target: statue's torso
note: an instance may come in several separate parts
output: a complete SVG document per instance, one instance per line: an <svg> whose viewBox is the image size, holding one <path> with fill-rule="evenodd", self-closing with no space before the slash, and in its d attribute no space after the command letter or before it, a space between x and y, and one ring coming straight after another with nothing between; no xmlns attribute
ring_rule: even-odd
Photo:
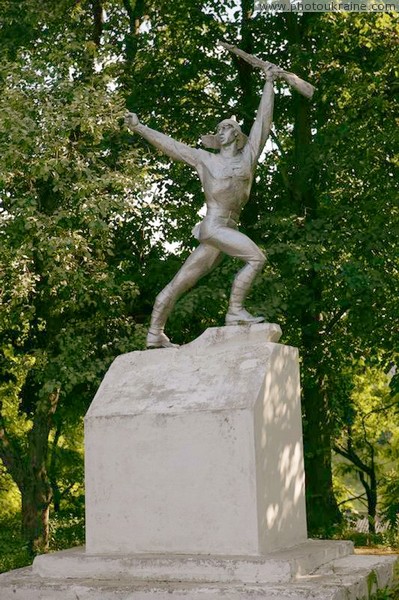
<svg viewBox="0 0 399 600"><path fill-rule="evenodd" d="M217 209L222 215L226 210L226 215L232 212L238 215L241 209L248 200L251 188L253 177L253 169L249 160L242 152L233 157L223 157L220 155L213 155L209 154L209 158L205 161L201 162L197 169L204 191L208 210Z"/></svg>

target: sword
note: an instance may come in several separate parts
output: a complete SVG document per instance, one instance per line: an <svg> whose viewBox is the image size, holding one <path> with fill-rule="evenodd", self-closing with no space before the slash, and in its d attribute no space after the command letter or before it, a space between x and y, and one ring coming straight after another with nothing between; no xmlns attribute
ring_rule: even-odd
<svg viewBox="0 0 399 600"><path fill-rule="evenodd" d="M281 69L273 63L259 59L257 56L249 54L242 50L230 44L223 42L219 42L222 47L240 57L254 67L263 69L278 68L278 76L282 79L302 95L309 99L311 99L316 88L293 73Z"/></svg>

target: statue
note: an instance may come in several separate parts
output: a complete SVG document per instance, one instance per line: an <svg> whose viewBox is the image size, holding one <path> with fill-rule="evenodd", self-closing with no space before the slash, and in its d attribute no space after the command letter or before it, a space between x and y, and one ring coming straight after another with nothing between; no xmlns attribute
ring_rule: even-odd
<svg viewBox="0 0 399 600"><path fill-rule="evenodd" d="M244 307L244 301L256 276L262 270L266 257L251 239L237 229L241 210L248 200L257 163L270 132L273 114L274 92L273 82L276 77L281 77L297 88L298 82L310 86L294 75L287 73L273 64L261 60L231 46L222 45L262 69L266 77L266 81L255 120L248 137L242 132L239 124L233 119L226 119L218 124L216 135L202 135L202 142L206 148L217 149L220 153L214 153L190 147L142 124L135 113L128 113L125 118L126 125L174 160L183 161L196 169L204 190L207 209L206 216L193 230L193 235L200 243L188 258L173 279L157 296L153 309L147 340L147 348L175 347L164 332L165 323L178 298L218 264L223 253L241 259L245 264L235 277L231 291L228 310L225 320L226 325L249 324L264 322L264 317L251 315Z"/></svg>

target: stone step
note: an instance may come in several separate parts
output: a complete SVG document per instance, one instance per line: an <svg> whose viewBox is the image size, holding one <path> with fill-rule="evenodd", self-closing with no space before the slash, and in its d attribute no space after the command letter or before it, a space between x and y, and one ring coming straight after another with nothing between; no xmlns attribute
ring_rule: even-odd
<svg viewBox="0 0 399 600"><path fill-rule="evenodd" d="M68 577L79 578L108 579L117 578L159 581L184 581L257 583L275 583L288 582L298 577L312 572L321 566L341 557L347 556L353 553L353 542L343 541L309 540L292 548L274 552L264 556L242 557L178 555L96 555L86 554L83 547L36 557L33 566L33 572L41 577L58 578Z"/></svg>
<svg viewBox="0 0 399 600"><path fill-rule="evenodd" d="M120 580L72 579L42 578L30 568L13 571L0 575L0 600L194 600L358 600L369 597L369 592L388 585L392 580L394 568L399 557L393 556L349 556L338 559L317 569L313 574L300 576L293 581L286 583L257 584L219 583L134 581L121 576Z"/></svg>

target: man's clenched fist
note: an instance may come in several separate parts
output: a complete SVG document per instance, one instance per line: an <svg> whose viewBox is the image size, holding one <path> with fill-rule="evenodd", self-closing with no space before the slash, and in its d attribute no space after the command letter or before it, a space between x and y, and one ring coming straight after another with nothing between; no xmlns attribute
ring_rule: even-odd
<svg viewBox="0 0 399 600"><path fill-rule="evenodd" d="M128 112L124 119L125 120L125 124L129 129L133 130L138 126L140 122L136 114L134 113Z"/></svg>

